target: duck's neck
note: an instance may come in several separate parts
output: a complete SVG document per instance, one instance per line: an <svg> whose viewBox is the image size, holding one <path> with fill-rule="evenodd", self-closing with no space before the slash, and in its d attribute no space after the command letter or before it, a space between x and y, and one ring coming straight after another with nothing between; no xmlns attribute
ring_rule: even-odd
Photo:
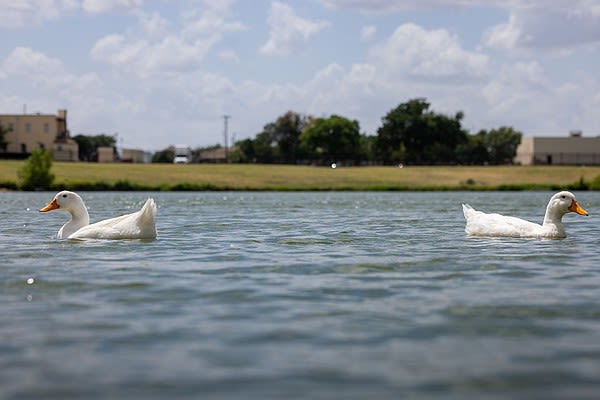
<svg viewBox="0 0 600 400"><path fill-rule="evenodd" d="M544 217L543 226L547 228L551 229L555 232L556 236L565 236L565 231L564 226L562 222L562 218L564 214L557 210L556 208L550 207L550 203L546 210L546 212Z"/></svg>
<svg viewBox="0 0 600 400"><path fill-rule="evenodd" d="M89 215L87 210L85 206L73 210L69 210L71 218L68 222L63 225L58 234L58 239L64 238L68 238L72 234L81 228L85 226L89 225Z"/></svg>

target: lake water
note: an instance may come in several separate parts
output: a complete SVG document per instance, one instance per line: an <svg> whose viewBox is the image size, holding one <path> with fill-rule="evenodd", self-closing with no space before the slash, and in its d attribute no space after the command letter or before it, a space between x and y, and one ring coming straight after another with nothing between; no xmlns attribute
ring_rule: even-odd
<svg viewBox="0 0 600 400"><path fill-rule="evenodd" d="M168 399L191 398L214 399L550 399L599 398L600 386L600 192L577 192L578 200L591 216L566 215L567 239L558 240L471 238L465 235L461 203L468 202L476 208L541 221L551 192L427 193L195 193L82 193L93 221L135 211L149 195L158 202L158 238L154 241L58 241L54 237L68 214L37 212L55 193L0 193L0 399L104 399L111 398Z"/></svg>

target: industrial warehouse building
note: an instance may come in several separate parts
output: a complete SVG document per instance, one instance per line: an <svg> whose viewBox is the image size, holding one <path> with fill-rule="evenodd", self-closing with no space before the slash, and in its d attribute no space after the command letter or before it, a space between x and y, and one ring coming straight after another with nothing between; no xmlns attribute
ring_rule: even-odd
<svg viewBox="0 0 600 400"><path fill-rule="evenodd" d="M516 156L514 160L516 164L527 165L600 165L600 137L583 137L580 131L572 131L568 137L524 137L517 149Z"/></svg>

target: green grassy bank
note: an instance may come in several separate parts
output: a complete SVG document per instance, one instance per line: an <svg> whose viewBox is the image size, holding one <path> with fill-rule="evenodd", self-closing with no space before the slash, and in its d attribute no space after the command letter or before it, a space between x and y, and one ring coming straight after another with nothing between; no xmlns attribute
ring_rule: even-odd
<svg viewBox="0 0 600 400"><path fill-rule="evenodd" d="M465 166L380 167L341 167L336 169L321 167L278 165L214 164L193 164L185 165L163 164L124 164L68 163L54 162L52 172L56 177L53 189L90 190L366 190L507 190L586 189L600 189L600 167L556 166ZM25 161L0 161L0 188L18 189L18 170Z"/></svg>

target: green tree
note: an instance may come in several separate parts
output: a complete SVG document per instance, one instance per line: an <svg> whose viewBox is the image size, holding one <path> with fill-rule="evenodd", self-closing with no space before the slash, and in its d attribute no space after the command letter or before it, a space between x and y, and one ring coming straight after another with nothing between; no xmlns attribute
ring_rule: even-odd
<svg viewBox="0 0 600 400"><path fill-rule="evenodd" d="M6 152L8 143L5 139L5 135L9 132L7 128L5 128L1 123L0 126L0 149L5 152Z"/></svg>
<svg viewBox="0 0 600 400"><path fill-rule="evenodd" d="M359 163L363 154L361 151L361 138L359 122L355 120L351 120L337 115L333 115L328 118L317 118L305 129L301 136L302 145L310 159L327 164L332 162Z"/></svg>
<svg viewBox="0 0 600 400"><path fill-rule="evenodd" d="M464 165L483 165L489 162L489 156L485 141L487 132L483 130L474 135L468 135L468 141L458 145L456 151L457 162Z"/></svg>
<svg viewBox="0 0 600 400"><path fill-rule="evenodd" d="M17 172L20 180L20 185L23 190L45 190L50 189L55 177L51 172L52 160L50 153L38 148L34 148L29 157L26 161L24 166Z"/></svg>
<svg viewBox="0 0 600 400"><path fill-rule="evenodd" d="M230 161L234 163L253 163L257 162L256 153L254 149L254 140L248 138L241 141L238 141L235 145L235 149L230 155Z"/></svg>
<svg viewBox="0 0 600 400"><path fill-rule="evenodd" d="M496 165L505 164L512 164L513 160L516 155L517 148L521 142L522 137L522 133L515 130L511 127L504 126L497 129L493 129L486 134L484 139L484 143L487 149L489 156L489 162Z"/></svg>
<svg viewBox="0 0 600 400"><path fill-rule="evenodd" d="M387 114L382 120L382 125L377 132L376 148L383 162L387 164L402 162L410 164L447 164L456 162L456 147L467 142L467 134L461 127L461 121L465 115L459 111L452 117L429 111L430 104L424 99L417 98L401 104Z"/></svg>
<svg viewBox="0 0 600 400"><path fill-rule="evenodd" d="M253 140L248 139L238 143L238 151L233 155L233 159L242 162L277 163L296 163L301 156L300 152L300 136L307 125L311 122L311 117L289 111L283 115L278 117L276 121L266 124L263 129Z"/></svg>
<svg viewBox="0 0 600 400"><path fill-rule="evenodd" d="M366 162L370 164L377 162L376 151L376 136L370 135L361 134L360 139L360 149L361 157L362 161Z"/></svg>
<svg viewBox="0 0 600 400"><path fill-rule="evenodd" d="M265 126L265 132L268 132L271 141L277 144L277 154L279 162L288 164L292 163L296 163L299 154L298 153L300 142L300 136L308 123L310 122L311 118L291 111L281 116L273 123Z"/></svg>
<svg viewBox="0 0 600 400"><path fill-rule="evenodd" d="M151 162L154 163L173 163L174 157L174 152L172 148L171 149L167 149L160 151L155 152L153 155Z"/></svg>
<svg viewBox="0 0 600 400"><path fill-rule="evenodd" d="M116 146L116 140L114 136L105 134L93 135L92 136L88 135L78 134L72 138L78 143L79 149L79 160L84 161L97 161L98 157L97 151L98 147L113 147L114 150Z"/></svg>

